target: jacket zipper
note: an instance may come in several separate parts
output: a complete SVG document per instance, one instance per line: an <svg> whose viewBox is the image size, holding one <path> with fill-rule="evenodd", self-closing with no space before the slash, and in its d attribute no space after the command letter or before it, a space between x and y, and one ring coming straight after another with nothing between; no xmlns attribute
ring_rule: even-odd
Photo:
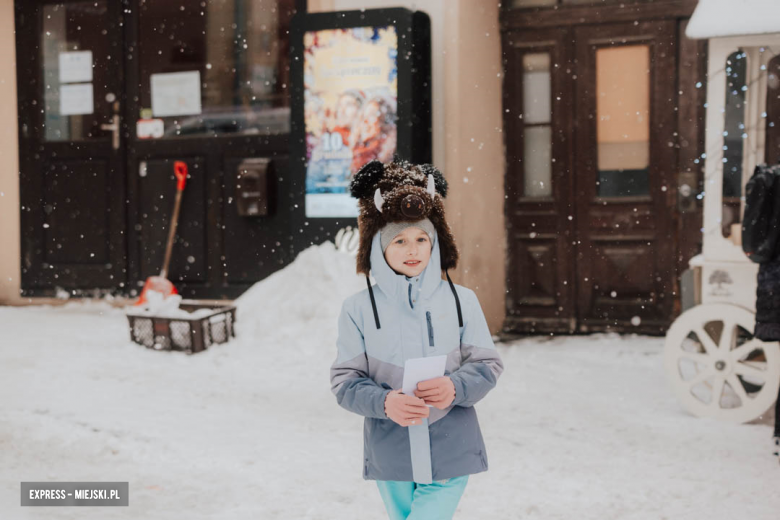
<svg viewBox="0 0 780 520"><path fill-rule="evenodd" d="M426 316L428 329L429 345L429 346L433 347L434 345L434 337L432 324L431 313L430 311L426 311Z"/></svg>

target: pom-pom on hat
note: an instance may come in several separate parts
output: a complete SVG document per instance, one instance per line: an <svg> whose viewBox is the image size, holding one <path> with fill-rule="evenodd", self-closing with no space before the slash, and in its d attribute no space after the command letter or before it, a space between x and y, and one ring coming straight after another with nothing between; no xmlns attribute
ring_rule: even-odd
<svg viewBox="0 0 780 520"><path fill-rule="evenodd" d="M431 164L416 165L396 158L391 163L385 164L375 160L364 165L355 175L351 183L350 190L353 197L359 199L359 212L358 222L360 239L357 258L357 272L369 276L370 268L371 243L375 234L388 224L399 222L414 222L428 218L437 231L441 260L441 268L445 271L456 267L458 259L458 251L450 229L445 218L443 200L447 193L447 183L442 173Z"/></svg>

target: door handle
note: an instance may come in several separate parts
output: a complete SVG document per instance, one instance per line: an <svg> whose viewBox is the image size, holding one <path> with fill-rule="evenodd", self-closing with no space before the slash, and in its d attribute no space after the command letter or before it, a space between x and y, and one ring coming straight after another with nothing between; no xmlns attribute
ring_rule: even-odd
<svg viewBox="0 0 780 520"><path fill-rule="evenodd" d="M119 115L113 115L110 124L101 124L100 127L103 130L112 132L112 147L115 151L119 149L120 133Z"/></svg>
<svg viewBox="0 0 780 520"><path fill-rule="evenodd" d="M118 113L119 109L119 101L114 101L113 106L114 114L111 119L111 122L107 124L101 124L100 126L101 130L108 131L112 131L112 146L113 150L118 150L120 146L120 117Z"/></svg>
<svg viewBox="0 0 780 520"><path fill-rule="evenodd" d="M696 211L696 194L694 188L686 182L684 182L678 186L678 194L677 201L678 211L685 213Z"/></svg>

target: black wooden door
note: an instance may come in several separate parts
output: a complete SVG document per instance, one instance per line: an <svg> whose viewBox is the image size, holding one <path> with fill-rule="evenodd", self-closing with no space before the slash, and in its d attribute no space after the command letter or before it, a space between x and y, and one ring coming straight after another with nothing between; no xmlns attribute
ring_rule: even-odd
<svg viewBox="0 0 780 520"><path fill-rule="evenodd" d="M184 296L204 298L233 298L254 283L289 263L308 242L303 241L303 185L289 176L289 26L296 7L292 0L261 2L183 0L175 2L134 0L135 8L126 21L126 45L132 56L127 65L129 118L128 135L128 264L130 295L137 291L146 277L159 273L175 193L174 160L187 163L190 177L184 192L178 230L172 253L169 278ZM240 165L247 159L267 159L264 189L270 198L267 215L242 215L238 201L247 194L241 190ZM159 133L148 131L151 124Z"/></svg>
<svg viewBox="0 0 780 520"><path fill-rule="evenodd" d="M21 172L23 293L48 296L61 287L75 294L100 290L135 296L146 277L160 272L175 192L174 161L185 161L189 170L168 276L184 297L230 298L292 261L300 250L331 237L339 223L311 227L304 217L303 180L289 176L289 27L297 6L294 0L260 2L183 0L175 2L139 0L16 0ZM263 185L251 193L263 192L264 213L247 213L239 201L250 195L240 181L246 160L264 160Z"/></svg>
<svg viewBox="0 0 780 520"><path fill-rule="evenodd" d="M126 277L125 204L124 138L120 132L124 107L122 3L109 0L16 2L16 11L19 114L22 259L22 283L24 294L35 294L60 288L71 291L100 288L121 289Z"/></svg>

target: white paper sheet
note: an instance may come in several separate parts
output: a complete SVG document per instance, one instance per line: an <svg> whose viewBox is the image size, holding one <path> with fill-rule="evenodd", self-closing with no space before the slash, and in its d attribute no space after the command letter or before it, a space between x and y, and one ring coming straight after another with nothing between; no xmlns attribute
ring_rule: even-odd
<svg viewBox="0 0 780 520"><path fill-rule="evenodd" d="M186 72L152 74L150 81L151 85L152 111L154 117L161 117L183 115L196 115L202 113L201 102L201 84L199 71L188 71Z"/></svg>
<svg viewBox="0 0 780 520"><path fill-rule="evenodd" d="M60 86L60 115L71 115L90 114L94 113L93 88L92 82L83 84L69 84Z"/></svg>
<svg viewBox="0 0 780 520"><path fill-rule="evenodd" d="M91 51L77 51L75 52L64 52L59 54L59 82L63 84L68 83L93 82L93 64Z"/></svg>
<svg viewBox="0 0 780 520"><path fill-rule="evenodd" d="M162 119L141 119L137 121L137 136L139 139L154 138L161 138L164 134L164 123Z"/></svg>
<svg viewBox="0 0 780 520"><path fill-rule="evenodd" d="M444 374L447 356L445 355L409 359L405 361L402 389L402 393L413 396L419 382L443 376Z"/></svg>

